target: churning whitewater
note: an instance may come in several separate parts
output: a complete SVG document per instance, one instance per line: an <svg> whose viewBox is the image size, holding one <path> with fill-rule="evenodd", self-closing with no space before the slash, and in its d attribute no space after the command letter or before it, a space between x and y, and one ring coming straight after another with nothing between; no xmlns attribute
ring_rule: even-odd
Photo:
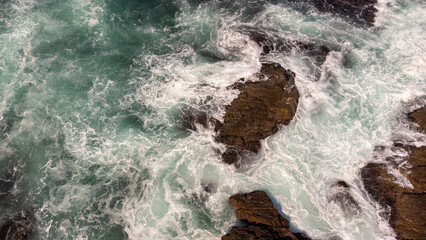
<svg viewBox="0 0 426 240"><path fill-rule="evenodd" d="M418 146L426 145L425 136L415 130L404 114L426 104L426 3L421 0L378 0L375 24L370 27L343 16L318 10L309 1L271 0L251 1L207 0L0 0L0 223L21 214L28 216L35 228L34 239L219 239L238 221L227 200L233 194L263 189L272 197L277 208L290 222L292 230L306 233L311 239L395 239L395 235L380 207L366 192L359 175L360 168L376 157L375 146L391 146L394 140L411 142ZM249 77L259 71L262 62L275 62L296 73L295 83L300 93L299 106L291 124L281 127L277 134L263 140L258 154L247 164L238 169L221 161L220 152L224 146L216 142L214 129L197 125L197 130L189 131L182 126L182 113L187 109L196 109L222 121L226 106L239 94L238 90L228 88L239 79ZM297 41L328 47L331 51L322 64L316 64L316 58L296 48L263 54L262 48L249 35L254 32L265 34L276 45L283 41ZM342 179L351 186L350 193L362 210L350 213L333 199L333 183ZM406 186L411 184L402 176L397 175L394 180Z"/></svg>

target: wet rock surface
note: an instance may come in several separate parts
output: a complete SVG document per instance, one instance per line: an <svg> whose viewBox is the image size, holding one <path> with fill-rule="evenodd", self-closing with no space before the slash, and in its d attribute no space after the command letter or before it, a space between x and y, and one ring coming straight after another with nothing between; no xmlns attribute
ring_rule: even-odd
<svg viewBox="0 0 426 240"><path fill-rule="evenodd" d="M313 0L314 4L319 10L324 11L328 11L342 15L350 17L356 21L360 22L364 22L370 25L374 23L375 16L377 11L375 4L377 4L377 0Z"/></svg>
<svg viewBox="0 0 426 240"><path fill-rule="evenodd" d="M257 153L260 146L260 140L261 140L277 132L280 125L290 123L296 112L299 98L299 94L294 82L294 73L289 70L286 70L278 64L274 63L264 63L257 77L259 81L253 82L249 81L245 82L238 82L232 87L239 89L240 93L226 109L223 123L219 122L215 122L215 129L217 132L216 141L227 145L228 149L222 156L223 161L230 164L237 163L240 150Z"/></svg>
<svg viewBox="0 0 426 240"><path fill-rule="evenodd" d="M407 115L413 121L419 125L422 131L426 132L426 107L423 107Z"/></svg>
<svg viewBox="0 0 426 240"><path fill-rule="evenodd" d="M236 215L240 220L247 224L246 226L233 227L229 233L222 237L223 240L269 239L309 239L304 233L292 233L289 229L289 221L279 214L277 210L275 209L271 200L265 192L261 191L254 191L254 192L243 194L238 194L230 197L229 201L231 206L234 208Z"/></svg>
<svg viewBox="0 0 426 240"><path fill-rule="evenodd" d="M396 178L387 172L387 168L392 164L398 168L397 164L390 159L383 163L368 163L361 171L361 176L363 180L365 188L374 200L386 207L390 207L390 213L389 222L396 234L398 239L425 239L426 235L426 207L426 150L426 146L417 148L412 146L402 146L399 148L404 148L409 154L406 160L411 166L408 171L400 168L400 172L410 181L414 188L403 187L392 181ZM416 122L426 134L426 108L424 107L414 112L409 114L409 118Z"/></svg>
<svg viewBox="0 0 426 240"><path fill-rule="evenodd" d="M0 229L0 239L5 240L25 240L30 239L30 238L33 234L33 226L32 221L28 218L24 216L18 216L18 217L8 220L4 222Z"/></svg>

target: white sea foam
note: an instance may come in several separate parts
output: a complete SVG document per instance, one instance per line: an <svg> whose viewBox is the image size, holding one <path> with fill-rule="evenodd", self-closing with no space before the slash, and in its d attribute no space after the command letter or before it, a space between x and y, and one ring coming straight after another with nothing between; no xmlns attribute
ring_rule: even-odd
<svg viewBox="0 0 426 240"><path fill-rule="evenodd" d="M39 159L29 177L38 178L30 194L41 203L36 211L42 239L107 239L103 234L115 225L120 226L130 239L219 239L237 221L228 202L229 195L259 189L265 190L272 196L277 207L290 218L292 229L304 231L314 239L395 239L390 226L380 213L384 210L369 198L364 189L358 170L373 158L374 147L378 145L391 146L394 140L410 142L418 146L424 145L425 139L401 114L407 112L407 103L425 96L425 35L423 26L426 9L419 0L403 7L394 1L380 1L376 27L369 29L354 25L330 14L319 13L314 9L308 9L309 15L295 3L272 4L208 1L194 7L188 1L180 1L174 25L158 29L144 22L139 26L148 37L156 36L154 47L171 50L142 49L129 68L129 75L114 75L117 79L92 69L88 73L73 57L52 72L46 67L62 63L58 55L37 55L37 47L44 41L51 43L62 40L62 36L53 34L32 40L37 31L49 33L69 29L69 25L43 12L29 13L28 3L16 7L21 12L9 25L17 24L12 33L3 34L5 41L0 41L3 55L1 71L12 65L19 69L0 81L0 124L6 120L6 113L18 87L29 85L24 102L15 108L21 118L17 120L1 147L0 160L4 160L24 146L32 147L29 159ZM263 141L261 150L249 165L236 169L221 162L219 150L224 146L215 142L213 129L200 126L189 134L177 129L175 120L180 108L189 106L201 110L218 119L222 118L225 108L239 92L227 88L237 80L249 77L260 69L261 61L277 62L296 73L296 82L301 98L295 119L276 134ZM315 66L311 57L295 49L285 53L273 52L267 56L261 56L262 49L241 30L258 29L276 38L326 45L332 49L322 66ZM105 49L110 31L105 20L107 4L95 4L89 1L72 1L74 18L72 26L89 35L98 31L92 44ZM330 186L342 179L350 185L350 192L362 210L358 215L350 215L330 198ZM64 85L71 92L75 86L81 86L81 100L61 88L68 80L76 85ZM97 57L117 56L121 53L117 48L93 53ZM401 185L410 187L410 183L397 172L392 171ZM379 160L396 152L387 150ZM71 55L81 54L75 49L69 49ZM409 109L425 104L420 100ZM90 84L81 80L87 74ZM92 57L82 54L80 61ZM24 68L34 71L25 75ZM43 31L36 27L45 23ZM405 153L398 152L402 159Z"/></svg>

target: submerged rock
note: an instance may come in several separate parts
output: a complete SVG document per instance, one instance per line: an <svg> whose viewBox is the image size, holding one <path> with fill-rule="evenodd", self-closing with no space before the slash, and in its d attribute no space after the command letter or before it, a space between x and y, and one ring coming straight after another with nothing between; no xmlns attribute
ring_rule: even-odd
<svg viewBox="0 0 426 240"><path fill-rule="evenodd" d="M4 199L3 198L7 197L12 191L15 185L16 177L8 172L4 173L6 174L0 175L0 201Z"/></svg>
<svg viewBox="0 0 426 240"><path fill-rule="evenodd" d="M230 197L229 202L234 209L237 217L248 225L247 226L233 227L229 233L222 237L222 240L226 240L267 239L309 239L304 233L292 233L289 229L289 221L279 214L277 210L275 209L271 200L265 192L261 191L254 191L254 192L243 194L238 194Z"/></svg>
<svg viewBox="0 0 426 240"><path fill-rule="evenodd" d="M375 15L377 11L375 4L377 4L377 0L312 0L317 8L322 11L328 11L346 16L348 16L357 21L363 21L370 25L374 24Z"/></svg>
<svg viewBox="0 0 426 240"><path fill-rule="evenodd" d="M350 192L350 187L346 182L342 181L338 181L337 183L333 184L330 190L331 192L330 196L332 201L338 203L344 212L347 213L354 215L358 214L360 212L360 208L357 201L354 199Z"/></svg>
<svg viewBox="0 0 426 240"><path fill-rule="evenodd" d="M414 188L405 188L394 182L394 176L387 172L387 168L389 164L396 164L389 160L385 163L368 163L361 171L361 175L365 188L374 200L386 207L389 207L390 211L389 223L393 227L398 239L425 239L426 233L426 202L426 146L417 148L410 146L401 146L410 153L406 160L411 166L410 170L401 172L410 182ZM407 115L413 120L426 132L426 108L425 107Z"/></svg>
<svg viewBox="0 0 426 240"><path fill-rule="evenodd" d="M215 192L217 187L213 182L202 182L202 184L201 185L204 192L210 194Z"/></svg>
<svg viewBox="0 0 426 240"><path fill-rule="evenodd" d="M318 45L314 43L310 42L304 42L295 40L279 39L275 39L263 32L258 30L246 30L242 32L249 36L251 40L257 43L262 49L262 55L266 55L273 51L288 53L295 49L301 52L310 57L314 57L315 64L319 66L323 64L326 59L327 55L330 53L331 49L323 45Z"/></svg>
<svg viewBox="0 0 426 240"><path fill-rule="evenodd" d="M261 80L257 82L242 82L234 85L234 87L240 90L240 94L232 102L226 109L223 123L217 121L214 128L218 133L216 137L216 141L225 144L229 147L222 157L225 162L231 164L237 163L238 159L238 151L247 151L257 153L260 146L260 140L261 140L277 132L280 124L288 124L293 118L296 112L299 98L299 94L294 82L295 74L289 70L286 70L278 64L264 63L257 77Z"/></svg>
<svg viewBox="0 0 426 240"><path fill-rule="evenodd" d="M262 55L266 55L271 52L282 53L291 55L295 51L301 56L302 60L310 69L307 73L311 76L313 81L317 81L321 78L323 69L322 67L332 49L326 46L317 44L313 42L307 42L296 40L284 39L276 36L270 35L260 30L247 29L249 30L242 30L242 33L248 35L252 41L254 41L258 46L262 47Z"/></svg>
<svg viewBox="0 0 426 240"><path fill-rule="evenodd" d="M176 121L177 125L180 129L185 131L189 130L192 131L196 131L197 129L197 125L198 125L204 128L208 128L211 126L215 125L215 124L217 120L213 118L209 117L207 113L197 109L189 107L186 107L181 109L177 120Z"/></svg>
<svg viewBox="0 0 426 240"><path fill-rule="evenodd" d="M33 233L33 225L30 219L24 216L18 216L18 217L8 220L4 223L3 224L0 229L0 239L5 240L25 240L30 239Z"/></svg>
<svg viewBox="0 0 426 240"><path fill-rule="evenodd" d="M269 54L271 51L275 50L275 45L273 41L269 36L264 33L260 31L258 31L250 30L249 32L248 30L248 35L252 41L253 41L261 47L262 47L262 54L265 55Z"/></svg>

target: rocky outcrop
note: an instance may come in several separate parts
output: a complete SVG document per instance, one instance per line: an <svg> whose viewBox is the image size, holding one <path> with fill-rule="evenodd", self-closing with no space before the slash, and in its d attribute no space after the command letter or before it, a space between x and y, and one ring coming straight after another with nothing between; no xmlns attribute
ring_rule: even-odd
<svg viewBox="0 0 426 240"><path fill-rule="evenodd" d="M398 164L389 157L385 163L368 163L361 171L361 176L363 180L365 188L374 200L386 207L389 207L390 211L389 223L393 227L398 239L425 239L426 235L426 207L426 146L417 148L412 146L401 146L410 153L406 160L411 166L407 171L400 167L400 172L409 180L414 188L407 188L393 182L394 176L388 173L387 168L393 164L395 168L399 168ZM419 125L422 130L426 132L426 107L409 114L409 118L415 121Z"/></svg>
<svg viewBox="0 0 426 240"><path fill-rule="evenodd" d="M30 239L30 238L33 234L33 225L30 219L24 216L18 216L18 217L8 220L1 226L0 231L0 239L5 240L25 240Z"/></svg>
<svg viewBox="0 0 426 240"><path fill-rule="evenodd" d="M255 82L247 81L248 82L240 81L232 87L239 89L240 92L237 98L233 100L231 104L227 106L223 122L216 122L215 129L217 132L216 141L227 145L228 149L223 155L222 159L229 164L237 163L239 152L246 151L257 153L260 146L260 140L261 140L277 132L281 124L288 124L293 118L296 112L299 98L299 94L294 82L295 74L289 70L286 70L278 64L274 63L264 63L257 77L260 80Z"/></svg>
<svg viewBox="0 0 426 240"><path fill-rule="evenodd" d="M409 114L408 115L409 118L416 123L417 123L422 131L426 132L426 107L423 107Z"/></svg>
<svg viewBox="0 0 426 240"><path fill-rule="evenodd" d="M377 4L377 0L312 0L317 8L322 11L328 11L350 17L356 21L361 21L365 22L370 25L374 24L375 15L377 11L375 4Z"/></svg>
<svg viewBox="0 0 426 240"><path fill-rule="evenodd" d="M289 229L289 221L279 214L277 210L275 209L271 200L265 192L261 191L255 191L247 194L239 194L232 196L229 200L230 204L234 209L237 217L242 221L248 225L246 226L233 227L229 233L222 237L222 240L245 240L249 239L253 240L268 239L286 239L290 240L303 239L309 239L304 233L292 233Z"/></svg>

